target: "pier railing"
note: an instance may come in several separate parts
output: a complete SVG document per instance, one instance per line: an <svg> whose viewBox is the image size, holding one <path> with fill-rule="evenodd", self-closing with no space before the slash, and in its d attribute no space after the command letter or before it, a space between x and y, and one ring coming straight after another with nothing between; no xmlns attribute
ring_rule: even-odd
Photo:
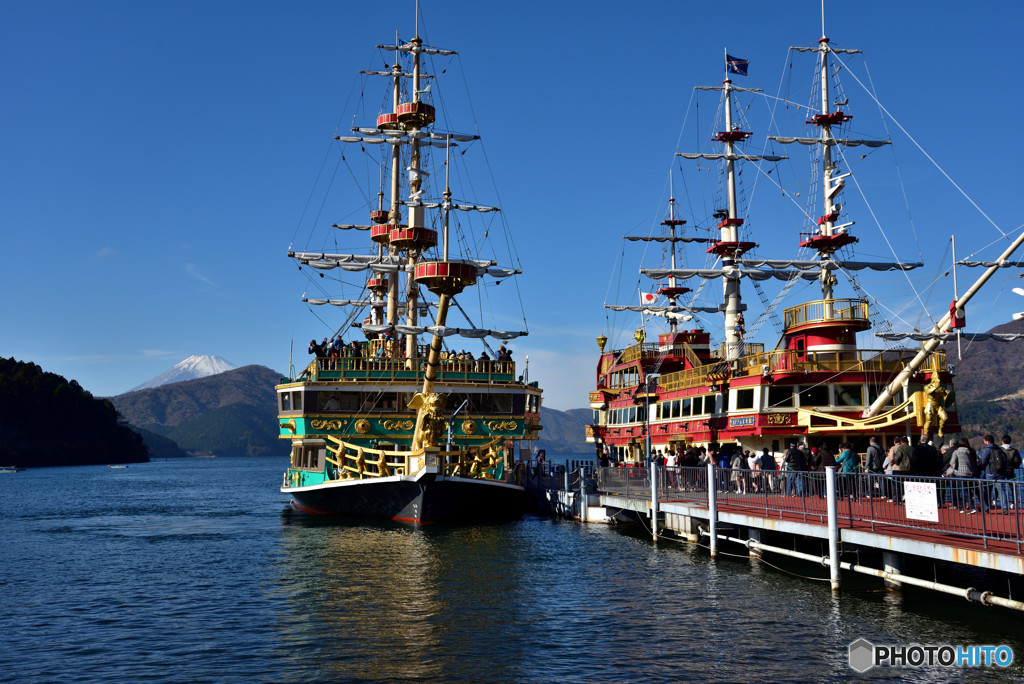
<svg viewBox="0 0 1024 684"><path fill-rule="evenodd" d="M1024 471L1018 470L1019 478L992 481L984 479L862 473L836 473L837 515L840 526L866 528L875 531L880 528L905 528L981 539L986 549L992 540L1012 541L1021 555L1024 526L1020 504L1024 499ZM800 520L827 526L826 473L803 471L758 471L715 468L714 473L716 497L719 506L768 518ZM657 499L661 503L682 502L708 506L708 469L702 467L656 467ZM596 477L598 492L637 499L651 500L651 468L597 468ZM922 512L913 512L922 495L927 504Z"/></svg>

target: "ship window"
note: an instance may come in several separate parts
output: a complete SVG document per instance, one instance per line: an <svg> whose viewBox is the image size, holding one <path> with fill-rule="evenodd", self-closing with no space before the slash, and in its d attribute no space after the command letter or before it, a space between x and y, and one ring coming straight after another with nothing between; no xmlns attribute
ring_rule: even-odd
<svg viewBox="0 0 1024 684"><path fill-rule="evenodd" d="M781 386L773 385L768 387L768 403L767 408L792 407L794 403L792 386Z"/></svg>
<svg viewBox="0 0 1024 684"><path fill-rule="evenodd" d="M863 406L863 385L834 385L835 400L834 405L839 406Z"/></svg>
<svg viewBox="0 0 1024 684"><path fill-rule="evenodd" d="M627 422L632 423L637 422L637 407L630 407L628 410L629 416Z"/></svg>
<svg viewBox="0 0 1024 684"><path fill-rule="evenodd" d="M280 396L281 412L291 411L291 400L290 393L284 392L279 395Z"/></svg>
<svg viewBox="0 0 1024 684"><path fill-rule="evenodd" d="M691 413L692 401L689 397L681 400L681 406L680 410L679 417L688 417Z"/></svg>
<svg viewBox="0 0 1024 684"><path fill-rule="evenodd" d="M706 395L704 403L705 413L712 414L716 413L719 409L718 408L721 394L716 394L714 395Z"/></svg>
<svg viewBox="0 0 1024 684"><path fill-rule="evenodd" d="M703 408L703 397L692 397L692 416L701 415L704 413Z"/></svg>
<svg viewBox="0 0 1024 684"><path fill-rule="evenodd" d="M735 403L735 410L746 410L753 409L754 405L754 388L745 388L736 390L735 391L734 399Z"/></svg>
<svg viewBox="0 0 1024 684"><path fill-rule="evenodd" d="M643 422L645 419L645 407L641 406L636 408L636 422Z"/></svg>
<svg viewBox="0 0 1024 684"><path fill-rule="evenodd" d="M302 393L298 391L292 392L292 403L295 411L302 411Z"/></svg>
<svg viewBox="0 0 1024 684"><path fill-rule="evenodd" d="M800 406L804 407L825 406L829 406L829 398L828 385L815 385L801 388L800 393Z"/></svg>
<svg viewBox="0 0 1024 684"><path fill-rule="evenodd" d="M291 466L295 468L322 470L324 466L325 449L319 445L299 444L293 445L291 457Z"/></svg>
<svg viewBox="0 0 1024 684"><path fill-rule="evenodd" d="M869 398L868 405L874 404L881 392L883 388L870 386L868 392ZM889 406L895 406L901 403L901 393L892 396L886 405Z"/></svg>

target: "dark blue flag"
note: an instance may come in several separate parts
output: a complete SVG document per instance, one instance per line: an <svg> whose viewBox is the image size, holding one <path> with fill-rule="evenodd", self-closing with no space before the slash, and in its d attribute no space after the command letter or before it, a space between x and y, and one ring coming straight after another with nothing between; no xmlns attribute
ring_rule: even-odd
<svg viewBox="0 0 1024 684"><path fill-rule="evenodd" d="M749 60L741 59L726 54L726 61L728 72L740 75L747 76Z"/></svg>

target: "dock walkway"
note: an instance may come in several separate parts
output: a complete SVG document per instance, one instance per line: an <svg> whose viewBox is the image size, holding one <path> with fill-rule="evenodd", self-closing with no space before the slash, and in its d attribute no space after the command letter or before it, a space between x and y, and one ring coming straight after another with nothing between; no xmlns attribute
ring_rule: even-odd
<svg viewBox="0 0 1024 684"><path fill-rule="evenodd" d="M928 587L1024 611L1024 603L902 575L907 555L988 571L1024 577L1024 514L1020 504L1024 499L1024 481L1005 480L996 485L988 481L910 476L894 477L871 474L806 473L737 471L739 487L730 469L651 466L647 468L595 468L590 475L575 473L536 482L547 491L553 512L591 522L619 520L629 517L647 519L656 539L669 532L696 541L706 537L715 556L719 540L744 544L753 558L765 552L776 552L822 563L831 568L833 589L838 589L840 568L882 577L889 586L898 587L901 583L934 585ZM830 544L827 556L815 556L772 546L766 542L781 535L823 540ZM841 556L855 550L881 553L884 569L873 569L841 561ZM991 505L993 492L1002 489L1010 505L1006 511Z"/></svg>

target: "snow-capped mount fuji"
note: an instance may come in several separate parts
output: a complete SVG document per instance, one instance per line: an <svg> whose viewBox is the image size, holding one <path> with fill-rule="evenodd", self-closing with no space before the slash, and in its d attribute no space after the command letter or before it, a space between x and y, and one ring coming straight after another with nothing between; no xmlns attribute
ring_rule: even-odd
<svg viewBox="0 0 1024 684"><path fill-rule="evenodd" d="M220 357L214 356L204 356L192 355L161 374L129 390L134 391L156 387L172 383L206 377L239 368Z"/></svg>

